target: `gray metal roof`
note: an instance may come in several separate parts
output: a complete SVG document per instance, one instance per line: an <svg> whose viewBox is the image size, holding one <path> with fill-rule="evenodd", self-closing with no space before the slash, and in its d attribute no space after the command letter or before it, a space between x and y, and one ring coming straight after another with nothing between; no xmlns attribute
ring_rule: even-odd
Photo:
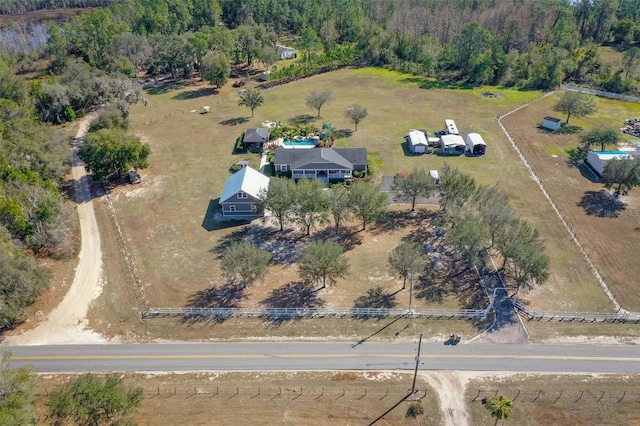
<svg viewBox="0 0 640 426"><path fill-rule="evenodd" d="M256 142L268 142L270 135L270 129L265 127L259 128L248 128L245 133L243 140L243 142L255 143Z"/></svg>
<svg viewBox="0 0 640 426"><path fill-rule="evenodd" d="M322 148L300 149L287 149L281 148L275 150L274 164L289 164L292 170L302 169L313 170L311 169L321 170L329 167L345 169L353 169L354 165L366 165L367 161L367 153L366 148Z"/></svg>

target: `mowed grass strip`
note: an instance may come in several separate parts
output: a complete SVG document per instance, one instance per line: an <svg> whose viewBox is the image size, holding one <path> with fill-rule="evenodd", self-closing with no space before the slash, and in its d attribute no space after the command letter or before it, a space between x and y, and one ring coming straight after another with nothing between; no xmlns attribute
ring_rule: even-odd
<svg viewBox="0 0 640 426"><path fill-rule="evenodd" d="M206 372L194 374L127 374L124 380L127 385L143 387L144 399L135 416L138 425L258 425L294 424L299 425L339 425L368 424L386 411L403 398L411 387L413 374L381 371L361 372L326 372L220 373ZM436 391L419 378L416 384L418 391L410 400L421 399L426 414L416 419L406 419L405 415L410 401L402 403L380 421L380 425L414 425L416 421L434 425L443 423ZM46 396L56 385L71 377L62 375L39 377L39 414L43 420L46 413Z"/></svg>
<svg viewBox="0 0 640 426"><path fill-rule="evenodd" d="M573 375L516 375L499 378L472 379L467 385L465 397L472 420L471 425L485 425L493 422L490 413L481 402L483 398L490 399L498 393L513 401L511 418L507 423L521 425L559 425L635 425L640 417L640 385L640 377L636 375L601 375L595 376Z"/></svg>
<svg viewBox="0 0 640 426"><path fill-rule="evenodd" d="M470 90L419 90L419 79L398 73L368 68L342 70L313 77L263 91L265 102L251 119L249 110L237 106L237 90L228 85L214 93L201 81L182 87L164 86L151 90L148 107L137 105L131 109L132 130L152 146L151 168L142 171L142 185L119 187L111 193L117 220L124 234L129 253L134 259L150 306L185 306L197 291L224 284L215 250L222 241L234 238L240 227L221 223L213 228L204 223L208 209L215 207L232 164L245 159L257 168L259 157L254 154L233 155L234 140L248 127L259 127L264 120L279 120L286 124L331 122L346 136L337 142L337 146L366 147L369 151L375 179L401 171L440 169L445 162L474 176L479 183L499 186L511 195L514 208L539 226L552 258L552 274L547 286L557 290L542 298L538 307L566 306L572 310L607 310L606 298L594 296L575 302L572 295L597 291L597 285L575 247L559 231L559 223L495 122L496 116L538 97L541 93L495 88L481 88ZM402 283L388 272L387 256L402 238L418 229L414 225L389 229L372 227L368 231L351 234L359 241L347 252L352 272L335 287L319 293L326 306L348 308L369 289L379 286L387 293L394 293ZM461 157L407 156L402 146L404 135L409 128L440 130L446 117L456 119L459 130L480 132L489 145L487 155L477 158ZM247 290L242 306L256 306L270 291L298 280L296 266L273 266L264 281ZM332 90L335 99L323 108L320 119L303 104L310 91ZM370 111L356 132L343 115L344 107L355 102L364 106ZM108 278L102 300L105 311L116 297L111 294L132 280L124 273L119 284ZM415 299L416 307L465 307L460 301L446 297L439 299ZM408 304L408 291L396 294L399 307ZM497 93L498 99L482 96L485 89ZM106 258L105 270L110 274L109 263L118 259ZM212 107L209 114L200 114L204 105Z"/></svg>
<svg viewBox="0 0 640 426"><path fill-rule="evenodd" d="M624 209L618 210L609 207L601 194L603 187L595 175L582 164L577 167L571 163L566 151L579 145L579 135L554 135L538 128L543 116L550 115L563 92L559 92L505 118L504 123L574 232L617 300L628 310L640 311L640 289L635 278L640 274L640 266L635 255L640 249L640 216L639 212L640 200L637 189L621 199L626 205ZM608 311L612 306L602 298L602 290L593 287L592 281L579 272L579 266L583 263L576 262L570 282L542 287L536 291L532 303L541 306L536 297L550 304L544 310L569 310ZM596 126L609 126L620 127L624 119L640 116L640 105L606 99L597 98L598 111L594 116L583 119L571 119L569 123L581 126L585 132ZM561 247L559 242L547 245L551 255L552 264L563 258L567 265L570 254L556 250ZM556 233L544 233L556 240L569 240L570 236L563 227L557 226ZM551 213L547 219L549 223L558 223ZM539 226L546 226L539 222Z"/></svg>

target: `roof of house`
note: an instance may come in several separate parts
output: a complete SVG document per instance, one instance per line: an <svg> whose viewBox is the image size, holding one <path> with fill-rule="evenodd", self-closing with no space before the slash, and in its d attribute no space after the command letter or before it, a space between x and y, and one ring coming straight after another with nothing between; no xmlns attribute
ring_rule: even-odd
<svg viewBox="0 0 640 426"><path fill-rule="evenodd" d="M428 145L428 144L425 133L424 132L412 129L408 132L409 140L409 141L412 146L421 145Z"/></svg>
<svg viewBox="0 0 640 426"><path fill-rule="evenodd" d="M545 116L544 119L545 120L558 123L562 121L561 119L550 116Z"/></svg>
<svg viewBox="0 0 640 426"><path fill-rule="evenodd" d="M486 144L481 135L477 133L468 133L466 136L467 140L475 146L478 145L486 145Z"/></svg>
<svg viewBox="0 0 640 426"><path fill-rule="evenodd" d="M286 164L290 165L292 170L304 168L309 169L326 169L327 165L332 164L341 167L350 169L355 165L365 165L367 162L367 153L366 148L314 148L301 150L280 148L275 150L274 164Z"/></svg>
<svg viewBox="0 0 640 426"><path fill-rule="evenodd" d="M229 177L226 181L219 203L226 201L240 191L242 191L255 198L257 198L261 190L269 187L270 178L250 167L246 166Z"/></svg>
<svg viewBox="0 0 640 426"><path fill-rule="evenodd" d="M248 128L245 133L243 140L243 142L265 142L269 140L270 134L270 129L266 127L259 128Z"/></svg>
<svg viewBox="0 0 640 426"><path fill-rule="evenodd" d="M454 134L445 134L447 135L442 135L440 138L443 144L448 147L451 146L451 147L458 146L466 145L462 136Z"/></svg>
<svg viewBox="0 0 640 426"><path fill-rule="evenodd" d="M277 49L279 53L282 49L284 51L295 52L295 49L293 48L282 45L276 45L276 49Z"/></svg>

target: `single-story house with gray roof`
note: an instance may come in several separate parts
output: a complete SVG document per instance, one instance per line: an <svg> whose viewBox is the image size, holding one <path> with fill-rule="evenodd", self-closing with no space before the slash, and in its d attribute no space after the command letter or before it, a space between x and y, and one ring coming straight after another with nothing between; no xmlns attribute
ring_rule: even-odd
<svg viewBox="0 0 640 426"><path fill-rule="evenodd" d="M273 161L276 173L291 173L292 179L309 178L317 178L326 182L342 180L352 178L354 171L367 171L367 153L366 148L316 148L300 150L279 148L275 150Z"/></svg>
<svg viewBox="0 0 640 426"><path fill-rule="evenodd" d="M250 128L246 130L243 139L242 143L245 150L256 149L262 148L263 144L269 141L270 135L270 128L264 127L259 128Z"/></svg>
<svg viewBox="0 0 640 426"><path fill-rule="evenodd" d="M270 178L250 167L246 166L232 175L226 180L222 195L220 196L219 203L222 208L224 218L253 219L262 216L263 212L260 211L258 199L261 191L268 189Z"/></svg>
<svg viewBox="0 0 640 426"><path fill-rule="evenodd" d="M276 45L277 55L279 60L293 59L297 57L296 50L293 48L281 45Z"/></svg>

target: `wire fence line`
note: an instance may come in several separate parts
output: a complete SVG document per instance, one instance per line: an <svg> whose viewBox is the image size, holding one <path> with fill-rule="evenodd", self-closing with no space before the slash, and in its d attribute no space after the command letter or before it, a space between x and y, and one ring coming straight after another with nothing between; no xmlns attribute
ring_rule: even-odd
<svg viewBox="0 0 640 426"><path fill-rule="evenodd" d="M223 400L236 399L256 399L275 400L279 399L296 400L344 400L356 401L366 399L371 399L382 401L387 398L396 399L402 395L406 395L407 390L399 389L390 389L386 387L348 386L312 387L278 386L262 386L248 387L217 385L213 384L208 386L192 386L166 385L151 387L143 387L143 399L155 399L180 398L185 399L196 398L219 399ZM55 388L50 389L46 388L35 395L40 399L48 399ZM416 389L415 400L422 400L428 393L428 389Z"/></svg>
<svg viewBox="0 0 640 426"><path fill-rule="evenodd" d="M637 404L640 397L640 392L630 392L625 389L613 392L611 391L594 389L588 390L578 390L574 389L568 390L563 389L550 391L549 389L527 390L509 388L505 390L498 388L494 389L480 388L470 402L483 403L500 394L514 402L518 400L531 403L550 403L555 404L560 402L577 404L580 403L613 403L617 404L622 403L632 403Z"/></svg>
<svg viewBox="0 0 640 426"><path fill-rule="evenodd" d="M640 103L640 97L638 97L603 91L581 87L573 85L561 84L560 89L598 96L608 98L622 100L636 103Z"/></svg>
<svg viewBox="0 0 640 426"><path fill-rule="evenodd" d="M581 244L576 233L573 232L564 216L560 211L549 194L546 190L542 182L536 174L532 167L528 162L502 122L502 119L529 105L531 103L526 103L513 110L502 115L497 118L497 122L503 132L511 144L521 161L525 166L530 175L539 187L548 202L560 220L564 227L571 237L574 243L584 258L588 265L590 270L617 311L625 311L610 290L599 272ZM547 93L541 97L534 100L533 102L553 94L553 91Z"/></svg>

